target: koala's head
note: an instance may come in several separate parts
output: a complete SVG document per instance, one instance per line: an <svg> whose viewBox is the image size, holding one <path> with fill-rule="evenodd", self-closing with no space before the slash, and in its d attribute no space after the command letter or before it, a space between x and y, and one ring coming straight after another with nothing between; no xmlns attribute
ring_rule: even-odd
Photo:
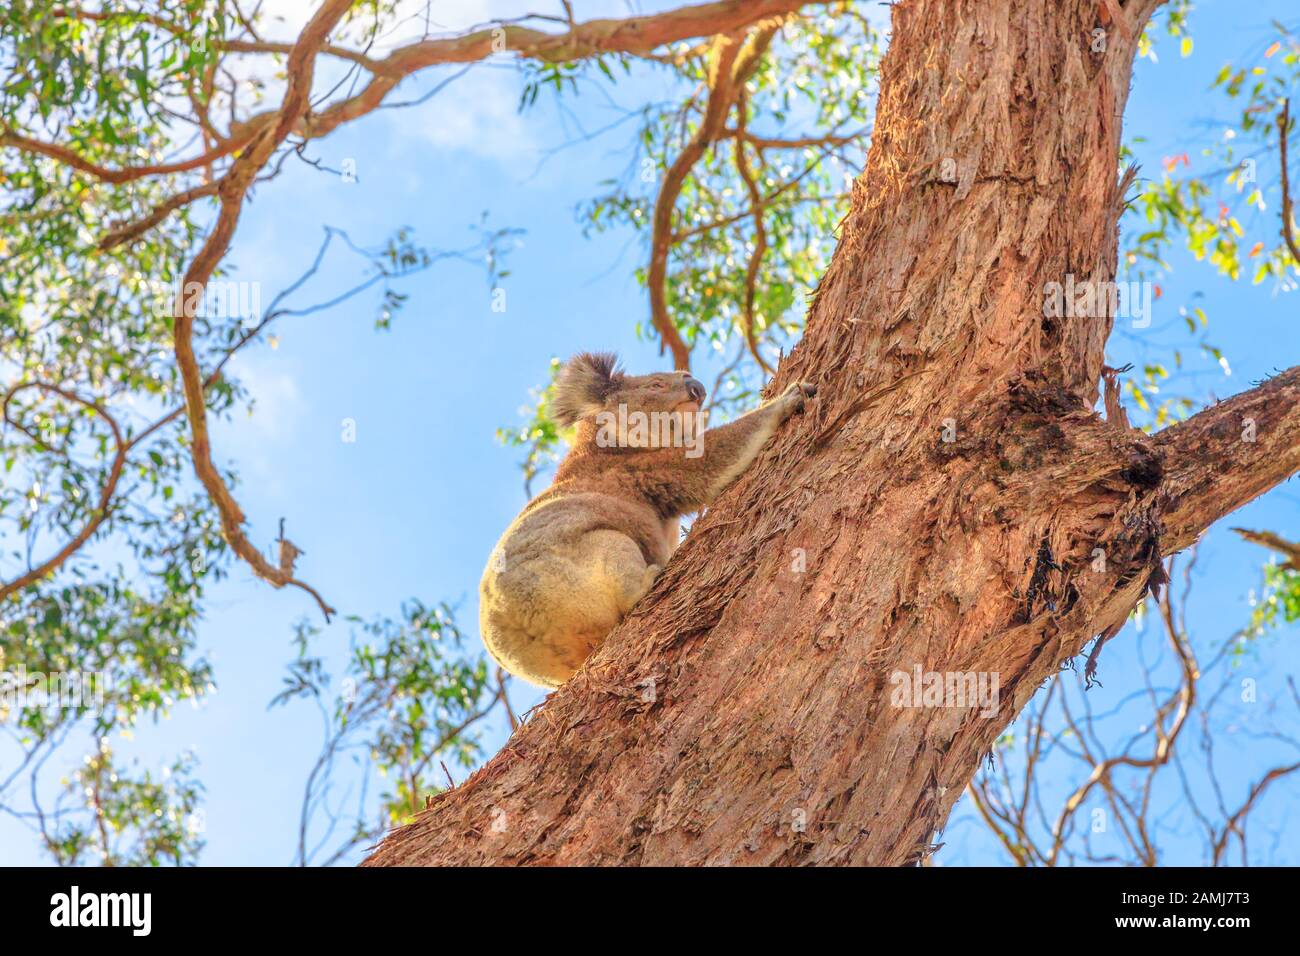
<svg viewBox="0 0 1300 956"><path fill-rule="evenodd" d="M581 353L569 359L558 377L551 409L556 421L564 427L607 411L617 414L621 405L629 412L683 412L698 413L706 392L704 386L686 372L668 372L637 376L629 375L619 369L617 356L612 353Z"/></svg>

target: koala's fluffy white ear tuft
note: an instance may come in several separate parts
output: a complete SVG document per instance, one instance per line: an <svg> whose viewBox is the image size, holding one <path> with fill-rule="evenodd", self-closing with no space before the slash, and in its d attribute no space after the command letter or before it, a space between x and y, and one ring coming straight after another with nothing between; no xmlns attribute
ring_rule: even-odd
<svg viewBox="0 0 1300 956"><path fill-rule="evenodd" d="M584 418L594 415L603 408L606 398L621 382L624 373L618 368L618 357L613 353L581 353L570 358L559 374L551 407L551 415L558 424L567 427Z"/></svg>

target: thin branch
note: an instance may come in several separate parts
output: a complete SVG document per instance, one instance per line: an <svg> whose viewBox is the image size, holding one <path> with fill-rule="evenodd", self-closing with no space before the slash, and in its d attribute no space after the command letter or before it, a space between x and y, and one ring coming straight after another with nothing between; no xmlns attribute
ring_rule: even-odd
<svg viewBox="0 0 1300 956"><path fill-rule="evenodd" d="M353 245L345 232L328 226L325 237L311 266L292 284L277 295L260 321L254 326L245 329L237 340L224 350L220 359L203 380L204 391L220 380L223 370L238 351L254 340L274 321L283 317L311 314L340 304L382 280L395 277L390 273L379 273L327 301L296 309L281 307L281 303L317 272L334 237L341 236L355 251L364 252ZM9 585L0 588L0 601L21 588L53 573L93 536L112 510L111 500L130 453L160 429L174 421L186 411L182 403L118 446L122 462L112 470L94 522L53 558ZM50 383L29 381L17 385L6 393L0 404L0 420L18 429L33 442L44 443L40 437L10 415L10 404L16 396L29 389L37 389L68 398L100 414L113 427L115 438L119 436L117 424L101 406ZM299 584L320 603L325 603L315 590L304 584ZM458 256L462 253L452 252L433 257L437 259Z"/></svg>
<svg viewBox="0 0 1300 956"><path fill-rule="evenodd" d="M213 180L198 186L178 193L158 205L147 215L137 220L119 225L104 235L97 244L100 251L107 251L137 238L156 226L174 212L200 198L215 195L220 187L220 180Z"/></svg>
<svg viewBox="0 0 1300 956"><path fill-rule="evenodd" d="M54 394L94 412L107 423L112 433L116 448L99 500L88 521L55 555L8 583L0 584L0 602L29 585L38 581L57 570L69 557L77 552L98 530L110 513L110 506L130 448L115 418L97 402L55 385L42 382L28 382L17 385L6 394L3 404L3 415L7 421L9 405L14 396L28 389L36 389Z"/></svg>
<svg viewBox="0 0 1300 956"><path fill-rule="evenodd" d="M183 26L155 14L128 10L92 11L70 6L54 8L50 13L51 17L97 22L106 22L117 19L150 24L177 37L190 38L190 31ZM293 44L262 41L245 18L240 14L240 23L253 39L249 41L225 39L213 44L217 49L237 53L264 53L287 56L292 52ZM373 72L380 72L384 69L381 64L356 51L327 44L321 47L322 53L354 62Z"/></svg>
<svg viewBox="0 0 1300 956"><path fill-rule="evenodd" d="M744 133L749 105L742 85L737 107L737 122L738 136L734 146L735 165L749 195L754 224L754 248L747 263L742 318L743 330L750 353L766 374L774 375L775 371L760 353L757 341L755 307L757 279L768 244L764 222L765 208L762 195L746 155L747 141ZM760 160L762 156L761 147L756 147Z"/></svg>
<svg viewBox="0 0 1300 956"><path fill-rule="evenodd" d="M1257 531L1241 528L1233 528L1243 539L1271 549L1284 556L1287 560L1281 566L1300 572L1300 545L1286 540L1275 533L1267 531Z"/></svg>
<svg viewBox="0 0 1300 956"><path fill-rule="evenodd" d="M754 210L748 207L740 212L714 219L700 225L672 234L672 245L676 245L686 240L739 222L752 216ZM778 198L795 184L792 180L786 183L763 198L763 203L766 208L787 208L810 203L833 203L844 201L844 195L794 197L783 202Z"/></svg>
<svg viewBox="0 0 1300 956"><path fill-rule="evenodd" d="M727 129L726 135L761 149L799 149L826 146L840 146L847 145L861 138L871 130L868 126L853 133L842 135L827 134L819 136L811 136L786 139L760 136L752 133L738 123L736 127Z"/></svg>
<svg viewBox="0 0 1300 956"><path fill-rule="evenodd" d="M710 55L710 89L704 115L697 130L669 167L657 195L652 224L651 253L647 277L652 323L660 335L662 351L665 347L672 353L675 369L689 370L690 351L669 315L666 298L667 262L672 238L672 218L676 203L688 175L710 144L720 133L733 100L733 69L739 50L739 43L730 37L720 36L715 39Z"/></svg>
<svg viewBox="0 0 1300 956"><path fill-rule="evenodd" d="M512 734L517 731L520 723L507 696L506 681L506 675L503 669L499 667L496 670L496 678L498 691L497 696L504 706Z"/></svg>
<svg viewBox="0 0 1300 956"><path fill-rule="evenodd" d="M1111 772L1118 767L1157 769L1169 762L1177 740L1196 701L1197 680L1200 672L1192 649L1174 621L1169 589L1165 588L1159 605L1168 638L1181 664L1182 684L1178 691L1158 709L1152 727L1156 742L1149 757L1134 757L1126 753L1105 759L1096 764L1087 780L1081 784L1066 802L1053 830L1054 842L1048 861L1053 866L1069 833L1068 825L1092 789L1100 783L1108 794L1118 797L1111 784ZM1149 858L1154 852L1144 834L1140 830L1141 847L1134 843L1134 851ZM1164 717L1177 708L1168 733L1163 728ZM1134 820L1141 822L1142 816L1124 801ZM1125 817L1117 812L1117 819L1124 825Z"/></svg>
<svg viewBox="0 0 1300 956"><path fill-rule="evenodd" d="M215 160L230 154L250 141L260 128L242 129L212 149L192 158L175 162L114 169L88 160L70 148L38 140L10 130L0 132L0 146L8 146L24 152L46 156L108 184L124 184L148 177L190 171L206 166Z"/></svg>
<svg viewBox="0 0 1300 956"><path fill-rule="evenodd" d="M1218 865L1223 854L1227 849L1231 834L1237 834L1244 844L1244 820L1264 792L1271 783L1300 769L1300 762L1285 766L1275 767L1264 775L1252 788L1247 798L1240 808L1229 818L1213 849L1213 864Z"/></svg>
<svg viewBox="0 0 1300 956"><path fill-rule="evenodd" d="M1289 99L1284 99L1282 112L1278 119L1279 135L1282 201L1282 223L1281 234L1298 266L1300 266L1300 249L1293 231L1293 206L1289 182L1288 156L1289 114Z"/></svg>

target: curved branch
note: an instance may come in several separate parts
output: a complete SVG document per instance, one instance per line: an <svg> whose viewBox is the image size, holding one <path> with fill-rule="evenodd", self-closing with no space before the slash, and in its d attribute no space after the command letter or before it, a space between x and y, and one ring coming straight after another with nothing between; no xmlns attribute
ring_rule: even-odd
<svg viewBox="0 0 1300 956"><path fill-rule="evenodd" d="M1279 135L1282 203L1281 217L1282 221L1281 234L1298 267L1300 267L1300 246L1297 242L1293 229L1293 204L1290 191L1288 163L1289 99L1284 99L1282 112L1278 119Z"/></svg>
<svg viewBox="0 0 1300 956"><path fill-rule="evenodd" d="M1300 763L1275 767L1263 776L1251 789L1245 802L1229 819L1213 848L1213 865L1218 865L1227 849L1232 834L1236 833L1244 842L1243 822L1261 796L1271 783L1300 769Z"/></svg>
<svg viewBox="0 0 1300 956"><path fill-rule="evenodd" d="M762 196L746 154L745 126L747 121L748 102L742 86L737 109L737 123L738 137L734 145L736 167L749 195L754 224L754 248L746 267L745 298L743 309L743 328L750 353L766 374L773 375L775 371L759 352L755 326L755 303L757 278L767 247L767 236L764 224L765 207ZM756 148L761 159L761 148Z"/></svg>
<svg viewBox="0 0 1300 956"><path fill-rule="evenodd" d="M566 33L554 34L516 25L499 24L456 37L421 41L399 48L377 63L380 70L358 94L304 120L304 133L309 137L323 136L341 124L372 111L404 77L432 65L477 62L499 52L511 52L520 57L548 62L570 62L611 53L643 56L669 43L698 37L733 33L774 17L784 17L805 6L827 2L823 0L722 0L654 14L617 19L599 19L573 25Z"/></svg>
<svg viewBox="0 0 1300 956"><path fill-rule="evenodd" d="M117 19L147 23L178 37L190 38L190 32L181 25L156 15L139 11L123 10L93 11L72 7L57 7L50 12L50 16L98 22L105 22ZM287 55L292 52L293 44L261 41L254 33L250 24L241 17L244 28L255 38L251 41L235 40L223 40L215 44L217 49L237 53L264 53ZM373 72L380 72L381 65L363 53L327 44L322 47L320 52L356 63Z"/></svg>
<svg viewBox="0 0 1300 956"><path fill-rule="evenodd" d="M9 130L0 133L0 146L9 146L25 152L46 156L108 184L118 185L136 181L145 177L191 171L208 165L213 161L234 152L250 141L261 128L253 126L233 134L219 145L195 157L175 162L113 169L88 160L70 148L37 140Z"/></svg>
<svg viewBox="0 0 1300 956"><path fill-rule="evenodd" d="M220 181L215 180L176 194L159 204L148 214L134 221L123 223L106 233L99 241L98 248L102 251L107 251L137 238L156 226L174 212L199 198L215 195L220 187Z"/></svg>
<svg viewBox="0 0 1300 956"><path fill-rule="evenodd" d="M763 204L769 208L781 207L788 208L805 204L831 203L843 201L844 195L818 196L797 196L783 202L780 197L796 183L792 180L786 183L763 198ZM672 237L672 244L676 244L699 235L734 224L752 216L753 212L752 208L747 208L740 212L714 219L700 225L674 233Z"/></svg>
<svg viewBox="0 0 1300 956"><path fill-rule="evenodd" d="M287 62L288 85L275 122L262 125L259 135L219 182L220 212L211 232L185 275L173 304L174 346L193 438L192 453L196 474L219 512L225 537L233 550L250 565L256 574L276 587L295 586L314 596L328 622L334 610L309 586L294 577L294 562L299 550L282 537L278 566L272 565L248 539L243 529L246 519L212 459L202 376L192 342L194 317L186 303L192 300L182 292L204 288L230 244L241 213L244 197L255 176L308 109L316 56L331 31L351 6L351 0L327 0L303 29Z"/></svg>
<svg viewBox="0 0 1300 956"><path fill-rule="evenodd" d="M687 175L702 156L708 146L721 130L732 101L731 76L739 46L734 39L719 36L710 55L710 89L704 116L694 135L669 167L656 199L652 225L651 253L647 275L652 323L661 337L661 352L665 347L672 353L675 369L689 370L690 350L668 314L665 288L668 258L672 236L672 216Z"/></svg>
<svg viewBox="0 0 1300 956"><path fill-rule="evenodd" d="M1257 531L1241 528L1233 528L1243 539L1273 550L1285 558L1282 567L1287 568L1300 572L1300 544L1293 543L1272 532L1266 531Z"/></svg>
<svg viewBox="0 0 1300 956"><path fill-rule="evenodd" d="M1282 373L1252 389L1214 405L1154 436L1155 445L1165 456L1165 475L1161 490L1167 499L1160 513L1166 530L1160 542L1165 555L1184 549L1215 522L1300 471L1300 365Z"/></svg>
<svg viewBox="0 0 1300 956"><path fill-rule="evenodd" d="M179 418L186 410L185 404L180 404L147 426L124 444L118 443L120 465L115 461L112 476L96 511L97 518L84 534L78 535L54 558L12 584L0 587L0 601L27 585L54 572L91 538L107 516L119 477L131 452L159 430ZM205 391L219 380L224 369L238 351L255 339L275 320L287 315L305 314L329 307L371 286L376 279L367 280L328 302L303 310L278 308L279 303L316 273L334 236L341 235L348 241L346 233L327 227L326 236L310 268L292 285L278 295L258 324L245 330L235 342L227 348L202 382ZM11 400L23 391L34 388L61 395L97 412L108 421L118 438L118 427L102 406L48 383L32 381L19 384L10 390L0 402L0 420L18 429L34 442L41 442L40 437L8 415ZM323 607L327 606L318 591L299 581L296 585L305 590Z"/></svg>
<svg viewBox="0 0 1300 956"><path fill-rule="evenodd" d="M652 323L661 337L662 347L672 352L675 369L689 370L690 351L668 313L665 289L668 257L673 241L672 216L686 178L711 144L725 134L726 117L745 81L753 72L781 22L773 21L764 24L741 43L731 36L717 36L709 55L709 93L704 114L697 130L667 170L656 201L652 225L651 255L647 275Z"/></svg>
<svg viewBox="0 0 1300 956"><path fill-rule="evenodd" d="M727 130L726 135L748 143L760 149L801 149L824 146L842 146L847 145L863 137L871 130L867 127L846 135L835 135L809 136L786 139L760 136L749 132L744 126L738 123L736 127Z"/></svg>
<svg viewBox="0 0 1300 956"><path fill-rule="evenodd" d="M1053 830L1054 840L1047 864L1055 866L1069 831L1067 827L1093 788L1099 784L1110 791L1112 771L1119 767L1157 769L1164 766L1172 756L1176 742L1196 702L1199 670L1193 650L1175 623L1170 593L1166 588L1158 603L1167 635L1181 666L1182 685L1158 710L1151 727L1156 740L1150 757L1134 757L1126 753L1097 762L1086 781L1078 787L1064 805ZM1168 733L1164 729L1164 718L1173 711L1174 717ZM1149 844L1143 848L1150 853Z"/></svg>
<svg viewBox="0 0 1300 956"><path fill-rule="evenodd" d="M11 400L22 391L32 388L54 394L94 412L107 423L113 435L116 451L97 504L86 524L53 556L10 582L0 584L0 602L57 570L69 557L75 553L92 537L107 518L112 500L130 449L116 420L97 402L52 384L41 382L28 382L17 385L6 394L2 405L4 418L8 420L8 410Z"/></svg>

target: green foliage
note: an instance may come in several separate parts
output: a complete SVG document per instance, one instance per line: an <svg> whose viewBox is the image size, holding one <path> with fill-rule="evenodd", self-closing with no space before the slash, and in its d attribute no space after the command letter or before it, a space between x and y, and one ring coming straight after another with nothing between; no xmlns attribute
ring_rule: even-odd
<svg viewBox="0 0 1300 956"><path fill-rule="evenodd" d="M1142 180L1124 224L1130 243L1120 260L1131 276L1156 283L1171 270L1168 259L1170 249L1179 245L1224 277L1259 284L1271 280L1279 290L1295 290L1300 271L1278 229L1282 204L1278 150L1279 120L1284 104L1300 78L1300 40L1291 28L1274 22L1275 38L1250 62L1223 64L1210 84L1236 111L1236 121L1223 127L1217 139L1197 151L1165 157L1159 177ZM1161 397L1157 382L1149 375L1129 377L1124 389L1147 418L1147 427L1159 427L1186 416L1196 405L1185 396ZM1206 337L1208 319L1202 308L1183 306L1178 311L1196 347L1212 356L1228 372L1228 360ZM1188 20L1190 2L1171 6L1166 19L1167 33L1179 39L1183 56L1191 54ZM1155 60L1150 28L1141 52ZM1174 363L1181 368L1181 351L1173 350Z"/></svg>
<svg viewBox="0 0 1300 956"><path fill-rule="evenodd" d="M84 765L65 782L68 795L84 804L84 813L62 812L46 837L46 848L60 866L121 866L194 865L203 846L204 819L199 804L203 788L193 777L196 761L187 754L162 771L157 780L146 770L133 779L114 763L112 752L104 741L99 749L85 758Z"/></svg>
<svg viewBox="0 0 1300 956"><path fill-rule="evenodd" d="M526 423L518 427L499 427L496 434L498 441L506 447L525 449L525 455L519 466L523 474L525 496L531 497L533 493L532 482L539 475L554 465L560 457L563 439L562 429L554 422L549 411L549 404L553 397L555 382L562 365L561 358L552 357L549 364L549 380L547 386L531 390L529 404L519 410Z"/></svg>
<svg viewBox="0 0 1300 956"><path fill-rule="evenodd" d="M348 836L323 859L327 863L340 859L356 845L374 839L387 828L405 822L424 805L425 797L441 792L445 761L461 769L472 768L483 755L480 723L504 698L504 690L494 685L484 654L465 654L464 639L447 604L430 608L416 601L403 607L400 620L350 618L349 655L336 693L324 659L311 652L322 631L306 621L297 626L294 641L297 652L272 707L300 699L313 700L321 711L325 739L321 755L310 777L302 811L302 836L297 863L318 862L332 834L348 795L335 795L333 776L339 758L354 752L386 782L377 819L368 817L363 791ZM313 840L321 829L320 842L310 846L308 833Z"/></svg>
<svg viewBox="0 0 1300 956"><path fill-rule="evenodd" d="M744 341L743 321L747 268L756 241L755 212L762 217L767 247L754 289L755 331L768 362L798 337L809 297L830 259L837 224L847 210L848 187L864 158L881 47L880 35L852 5L837 5L784 25L745 86L746 132L764 141L744 145L762 203L757 210L737 163L738 135L720 139L687 175L674 212L666 288L669 314L686 342L722 354ZM664 175L697 131L703 117L704 99L698 92L681 102L648 111L636 139L637 150L623 180L602 183L606 191L578 211L588 236L628 227L644 236L647 248L655 200ZM674 84L697 92L707 81L704 54L686 46L667 62ZM649 325L638 325L640 333L654 337ZM645 283L644 267L636 275ZM727 127L735 131L734 115Z"/></svg>
<svg viewBox="0 0 1300 956"><path fill-rule="evenodd" d="M1300 620L1300 573L1288 566L1271 563L1264 566L1264 586L1262 596L1253 606L1249 634L1259 635L1283 624L1290 624Z"/></svg>

